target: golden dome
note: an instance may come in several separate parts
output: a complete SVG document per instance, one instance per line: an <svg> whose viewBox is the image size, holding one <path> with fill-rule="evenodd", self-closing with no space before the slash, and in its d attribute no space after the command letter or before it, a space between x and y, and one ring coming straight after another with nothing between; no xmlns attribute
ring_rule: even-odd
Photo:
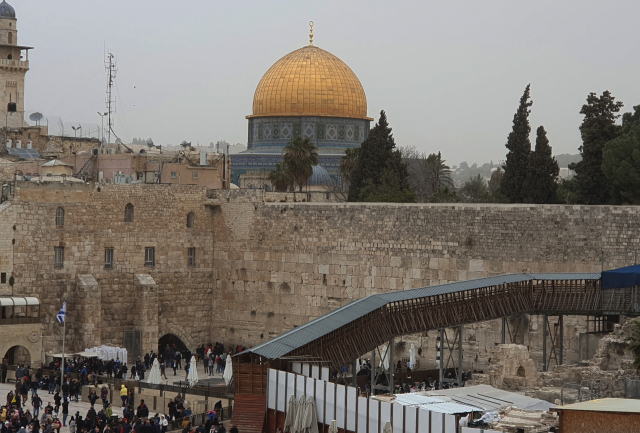
<svg viewBox="0 0 640 433"><path fill-rule="evenodd" d="M289 53L276 62L263 76L256 89L253 102L253 115L246 117L283 116L318 116L341 117L374 120L367 117L367 102L364 90L359 80L352 70L341 60L332 54L315 46L310 45Z"/></svg>

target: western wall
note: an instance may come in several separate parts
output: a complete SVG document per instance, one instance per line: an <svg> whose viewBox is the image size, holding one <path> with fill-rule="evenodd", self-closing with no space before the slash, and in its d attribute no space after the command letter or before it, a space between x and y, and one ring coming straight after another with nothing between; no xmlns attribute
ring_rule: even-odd
<svg viewBox="0 0 640 433"><path fill-rule="evenodd" d="M67 342L72 352L103 344L123 346L125 330L141 332L140 351L156 350L159 338L169 333L179 337L190 350L202 343L223 341L227 344L251 346L304 323L354 299L383 291L400 290L508 273L531 272L599 272L601 257L638 248L639 210L635 207L431 204L400 205L373 204L300 203L306 195L278 194L255 190L217 191L195 186L132 184L122 185L16 182L9 200L0 205L0 271L14 278L0 285L1 295L40 297L43 348L46 353L61 351L61 328L55 317L66 294L69 307ZM463 334L464 368L485 369L490 365L491 351L501 337L500 320L467 325ZM565 317L564 363L580 360L579 335L587 331L585 317ZM435 368L436 331L403 338L421 349L421 368ZM526 316L525 341L539 370L541 365L542 319ZM633 263L634 258L625 254L605 263L606 268ZM145 247L156 247L156 266L145 266ZM105 267L104 248L114 248L114 268ZM54 264L54 246L64 248L64 266ZM124 222L124 209L128 202L135 205L133 222ZM188 267L187 248L196 247L196 265ZM58 227L55 216L59 206L65 209L64 225ZM195 212L195 227L187 228L187 213ZM512 333L518 325L519 317L508 320Z"/></svg>
<svg viewBox="0 0 640 433"><path fill-rule="evenodd" d="M267 192L245 191L210 191L211 200L217 205L214 209L215 239L214 265L216 280L213 339L251 346L304 323L352 300L375 293L408 289L509 273L580 272L600 272L600 258L638 248L639 209L635 207L475 204L345 204L272 202ZM500 320L467 325L463 333L463 368L486 369L490 363L491 350L501 339ZM587 332L586 317L564 317L564 364L580 360L579 334ZM542 317L528 315L525 319L525 342L538 368L542 362ZM421 368L436 368L436 330L404 339L422 349ZM624 254L604 263L607 268L632 264L634 258ZM508 320L512 331L519 325L517 318ZM558 318L549 317L551 332ZM513 342L520 342L519 332Z"/></svg>

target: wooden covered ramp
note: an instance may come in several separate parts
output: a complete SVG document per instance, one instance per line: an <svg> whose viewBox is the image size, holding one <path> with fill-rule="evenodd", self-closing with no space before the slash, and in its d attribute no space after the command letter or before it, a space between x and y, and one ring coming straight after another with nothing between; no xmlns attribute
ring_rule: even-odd
<svg viewBox="0 0 640 433"><path fill-rule="evenodd" d="M462 325L526 314L543 315L545 319L543 345L543 369L546 369L547 316L560 316L560 324L564 315L583 315L599 317L614 315L638 315L640 311L638 286L601 289L601 273L553 273L548 274L513 274L373 295L352 302L240 354L234 357L234 371L242 374L240 386L236 382L236 393L259 392L265 379L266 367L288 370L292 361L305 362L338 369L353 362L364 354L371 353L374 366L377 348L386 344L391 354L389 389L393 386L394 369L393 350L395 337L439 329L442 337L446 328L457 328L454 344L461 358ZM458 360L456 380L443 378L443 362L440 363L440 383L462 382L461 369L462 359ZM445 341L441 336L439 356L444 361ZM505 319L503 321L502 343L505 338ZM371 383L376 384L376 377L372 376ZM384 385L375 389L387 389ZM562 332L559 337L562 346Z"/></svg>
<svg viewBox="0 0 640 433"><path fill-rule="evenodd" d="M567 315L634 315L640 313L638 295L636 287L600 290L600 273L552 273L548 274L512 274L427 287L423 288L378 294L359 299L246 351L267 360L295 357L321 360L336 368L349 364L355 359L386 343L393 337L446 328L454 328L462 325L524 314Z"/></svg>

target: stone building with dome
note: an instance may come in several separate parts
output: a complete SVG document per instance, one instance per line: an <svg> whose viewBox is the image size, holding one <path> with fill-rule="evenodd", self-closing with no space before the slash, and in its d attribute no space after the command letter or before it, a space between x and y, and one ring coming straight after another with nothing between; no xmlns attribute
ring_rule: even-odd
<svg viewBox="0 0 640 433"><path fill-rule="evenodd" d="M367 101L364 89L358 78L348 65L331 53L314 46L312 38L309 45L289 53L276 62L263 76L255 91L252 114L248 116L248 145L246 151L231 156L232 166L232 182L241 186L240 177L265 178L282 158L282 150L292 138L299 136L311 139L318 148L320 165L335 179L338 175L340 160L347 148L358 147L367 138L372 118L367 117Z"/></svg>

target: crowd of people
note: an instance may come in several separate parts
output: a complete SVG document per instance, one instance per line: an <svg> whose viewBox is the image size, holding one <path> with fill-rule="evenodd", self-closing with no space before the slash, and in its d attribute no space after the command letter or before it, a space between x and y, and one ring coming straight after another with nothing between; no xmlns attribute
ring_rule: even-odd
<svg viewBox="0 0 640 433"><path fill-rule="evenodd" d="M187 375L190 367L191 352L178 350L168 344L161 353L150 352L139 358L130 368L121 360L102 360L96 357L86 358L76 356L66 359L64 377L61 385L60 362L53 361L47 366L51 374L45 374L43 368L33 371L24 365L18 365L15 374L15 388L8 393L6 403L0 407L1 433L60 433L61 428L69 427L69 433L165 433L173 421L182 420L182 433L227 433L225 427L219 422L215 411L210 411L206 419L198 425L193 425L191 409L179 394L170 401L167 408L168 414L156 414L151 416L143 399L134 410L134 388L121 385L120 394L123 417L114 416L108 388L101 384L100 376L128 380L144 380L146 372L151 369L157 357L162 377L166 378L166 367L173 369L175 377L178 369L184 369ZM208 375L224 372L227 354L241 352L244 347L237 347L226 351L224 345L217 343L198 346L194 355L203 364ZM78 411L70 416L68 403L80 401L82 386L90 384L95 386L87 396L91 407L83 417ZM7 380L8 366L2 362L0 379L4 384ZM46 391L53 398L45 404L39 394ZM237 428L231 427L229 433L238 433ZM73 380L70 373L75 373L78 378Z"/></svg>

